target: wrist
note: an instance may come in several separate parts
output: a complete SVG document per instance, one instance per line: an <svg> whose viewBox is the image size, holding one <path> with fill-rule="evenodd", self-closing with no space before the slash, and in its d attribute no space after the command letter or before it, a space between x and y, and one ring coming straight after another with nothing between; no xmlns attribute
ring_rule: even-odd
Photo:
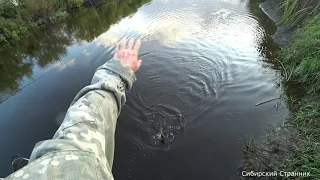
<svg viewBox="0 0 320 180"><path fill-rule="evenodd" d="M136 76L135 73L130 67L119 60L113 58L105 63L105 64L99 67L98 70L101 69L106 69L120 76L121 79L125 82L127 91L128 90L130 90L133 84L136 80Z"/></svg>

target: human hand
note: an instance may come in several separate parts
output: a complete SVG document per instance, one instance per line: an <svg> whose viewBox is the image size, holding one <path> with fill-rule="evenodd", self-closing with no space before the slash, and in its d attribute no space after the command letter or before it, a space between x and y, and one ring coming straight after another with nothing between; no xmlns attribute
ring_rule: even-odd
<svg viewBox="0 0 320 180"><path fill-rule="evenodd" d="M142 60L138 60L138 53L141 46L141 40L138 40L134 46L134 38L131 38L128 44L128 47L126 47L127 42L127 38L123 38L121 42L122 43L117 44L114 56L114 59L120 60L123 63L127 65L135 72L139 69L142 63Z"/></svg>

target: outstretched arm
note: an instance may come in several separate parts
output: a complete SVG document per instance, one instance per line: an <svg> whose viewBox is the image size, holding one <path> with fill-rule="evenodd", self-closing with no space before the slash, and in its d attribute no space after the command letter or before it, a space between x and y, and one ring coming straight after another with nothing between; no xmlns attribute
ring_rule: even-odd
<svg viewBox="0 0 320 180"><path fill-rule="evenodd" d="M11 176L15 177L17 175L23 177L27 172L31 179L113 179L111 171L113 162L114 150L114 137L117 119L121 109L126 101L125 91L130 89L136 78L134 72L138 70L141 65L142 61L137 59L141 42L138 40L134 47L134 39L130 40L126 47L126 39L125 39L117 46L114 58L98 68L94 76L90 85L82 89L76 96L68 110L65 119L55 134L52 140L43 141L38 143L33 151L28 165Z"/></svg>

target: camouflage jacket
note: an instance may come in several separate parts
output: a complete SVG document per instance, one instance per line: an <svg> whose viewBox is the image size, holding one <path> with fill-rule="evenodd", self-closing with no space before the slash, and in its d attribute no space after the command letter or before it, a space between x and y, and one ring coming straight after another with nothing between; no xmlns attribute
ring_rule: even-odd
<svg viewBox="0 0 320 180"><path fill-rule="evenodd" d="M135 74L128 66L123 64L118 60L113 59L99 67L93 77L91 85L85 87L78 93L68 110L64 120L59 128L51 140L42 141L36 144L32 152L28 165L10 175L4 179L13 180L21 179L52 180L60 179L67 180L90 180L99 179L108 180L113 179L112 171L112 167L114 155L114 138L116 123L120 111L126 100L125 91L130 89L133 83L136 79Z"/></svg>

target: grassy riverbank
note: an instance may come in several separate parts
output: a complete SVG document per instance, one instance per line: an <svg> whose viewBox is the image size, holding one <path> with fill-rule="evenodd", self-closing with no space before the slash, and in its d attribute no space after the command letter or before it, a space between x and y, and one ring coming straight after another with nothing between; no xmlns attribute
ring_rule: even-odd
<svg viewBox="0 0 320 180"><path fill-rule="evenodd" d="M12 43L17 41L31 33L32 29L39 28L61 20L66 18L70 13L81 7L85 7L98 6L102 4L105 4L109 1L95 0L0 0L0 45L6 43Z"/></svg>
<svg viewBox="0 0 320 180"><path fill-rule="evenodd" d="M247 171L275 171L298 172L310 172L311 177L294 177L294 179L320 179L320 16L318 13L308 18L304 21L294 34L293 42L289 45L281 48L278 54L278 62L282 69L282 80L284 88L284 92L290 109L292 113L289 119L286 120L282 126L277 128L271 132L265 142L258 144L250 140L245 151L245 159L243 168ZM290 179L287 177L278 177L275 179Z"/></svg>
<svg viewBox="0 0 320 180"><path fill-rule="evenodd" d="M292 111L292 118L289 124L294 128L298 130L298 142L291 158L286 161L283 165L283 168L290 171L301 171L310 172L312 177L318 179L320 178L320 15L316 15L306 22L304 26L296 31L292 45L287 47L282 48L279 54L279 59L283 64L285 71L283 71L287 88L296 88L295 92L287 93L288 101Z"/></svg>

